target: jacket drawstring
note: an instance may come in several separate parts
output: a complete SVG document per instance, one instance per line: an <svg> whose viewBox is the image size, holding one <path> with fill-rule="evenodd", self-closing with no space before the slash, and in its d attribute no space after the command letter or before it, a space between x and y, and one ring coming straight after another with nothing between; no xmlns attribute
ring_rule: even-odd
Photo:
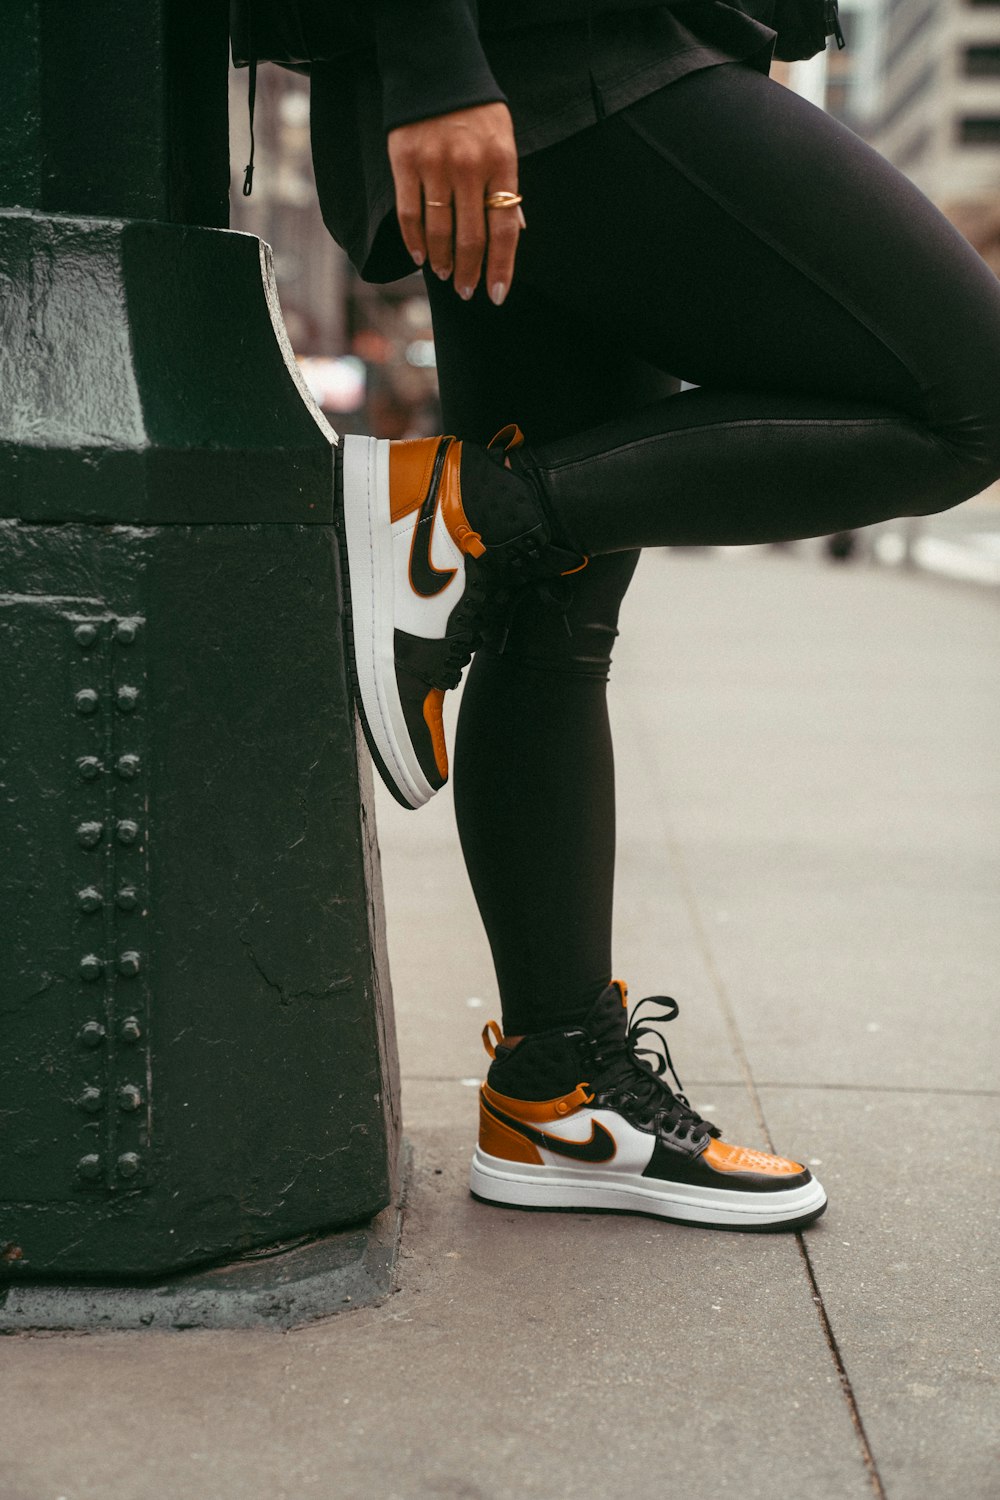
<svg viewBox="0 0 1000 1500"><path fill-rule="evenodd" d="M254 56L249 61L248 92L248 102L250 145L249 159L245 169L242 193L244 197L249 197L252 192L254 167L255 143L254 122L257 68L257 60Z"/></svg>
<svg viewBox="0 0 1000 1500"><path fill-rule="evenodd" d="M245 198L252 194L255 150L255 139L254 122L257 75L257 59L253 23L253 0L246 0L247 49L249 60L248 91L248 104L250 147L249 160L245 168L243 187L242 191Z"/></svg>

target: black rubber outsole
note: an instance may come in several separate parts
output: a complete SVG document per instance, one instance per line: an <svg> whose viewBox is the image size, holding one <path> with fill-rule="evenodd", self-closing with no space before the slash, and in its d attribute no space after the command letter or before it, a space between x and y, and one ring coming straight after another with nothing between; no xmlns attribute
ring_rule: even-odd
<svg viewBox="0 0 1000 1500"><path fill-rule="evenodd" d="M334 486L334 521L340 561L343 609L342 613L349 682L353 700L370 755L384 785L399 805L410 811L415 811L414 805L404 797L382 759L373 737L363 705L356 662L349 563L344 515L343 451L342 441L334 450L335 481Z"/></svg>
<svg viewBox="0 0 1000 1500"><path fill-rule="evenodd" d="M798 1232L812 1224L824 1214L828 1205L827 1201L818 1209L797 1219L775 1224L761 1225L730 1225L714 1224L635 1209L614 1209L585 1206L558 1206L513 1204L487 1198L470 1189L470 1196L476 1201L488 1206L530 1213L598 1214L637 1217L717 1232L757 1234Z"/></svg>

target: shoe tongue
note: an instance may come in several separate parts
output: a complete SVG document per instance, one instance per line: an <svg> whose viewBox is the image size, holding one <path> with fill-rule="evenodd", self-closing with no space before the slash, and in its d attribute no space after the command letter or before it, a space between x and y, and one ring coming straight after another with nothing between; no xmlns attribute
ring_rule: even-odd
<svg viewBox="0 0 1000 1500"><path fill-rule="evenodd" d="M612 982L595 1001L585 1023L586 1030L602 1048L617 1043L624 1044L627 1030L628 1017L621 988L617 982Z"/></svg>
<svg viewBox="0 0 1000 1500"><path fill-rule="evenodd" d="M654 1101L659 1098L660 1089L633 1060L627 1041L628 1014L624 1001L624 988L614 981L597 999L587 1019L586 1027L597 1046L600 1062L589 1082L597 1090L608 1090L624 1086L635 1092L637 1084L641 1096L651 1092Z"/></svg>

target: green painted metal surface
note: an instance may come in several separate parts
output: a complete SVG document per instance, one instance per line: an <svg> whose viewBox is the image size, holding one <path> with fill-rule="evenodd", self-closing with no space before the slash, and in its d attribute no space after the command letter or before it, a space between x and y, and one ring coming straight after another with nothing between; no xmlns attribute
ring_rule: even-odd
<svg viewBox="0 0 1000 1500"><path fill-rule="evenodd" d="M196 210L212 226L219 123L225 109L225 6L160 3L85 7L87 28L61 4L25 2L17 44L0 63L0 85L21 91L23 160L0 171L0 558L0 1274L9 1278L147 1278L372 1217L392 1199L399 1136L398 1087L367 757L360 752L343 662L340 585L332 525L332 433L303 396L281 328L266 254L254 239L183 220ZM91 148L122 157L96 165L68 139L71 112L51 80L70 86L74 58L81 81L96 75L104 87L85 107ZM186 89L208 130L202 160L176 117ZM213 44L184 72L177 43L184 21Z"/></svg>
<svg viewBox="0 0 1000 1500"><path fill-rule="evenodd" d="M281 521L329 526L332 518L331 435L320 415L303 396L280 319L266 248L253 237L197 227L0 211L0 264L6 284L0 328L0 516L46 521L209 522Z"/></svg>

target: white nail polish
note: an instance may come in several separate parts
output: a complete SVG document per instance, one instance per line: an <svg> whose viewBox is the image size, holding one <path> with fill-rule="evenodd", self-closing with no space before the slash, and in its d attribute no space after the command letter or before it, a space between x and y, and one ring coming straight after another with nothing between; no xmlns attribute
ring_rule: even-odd
<svg viewBox="0 0 1000 1500"><path fill-rule="evenodd" d="M495 305L500 306L503 302L507 294L508 288L506 284L502 282L498 282L493 284L490 290L490 297Z"/></svg>
<svg viewBox="0 0 1000 1500"><path fill-rule="evenodd" d="M467 301L471 299L474 292L474 288L470 286L465 286L458 289L460 297L464 300Z"/></svg>

